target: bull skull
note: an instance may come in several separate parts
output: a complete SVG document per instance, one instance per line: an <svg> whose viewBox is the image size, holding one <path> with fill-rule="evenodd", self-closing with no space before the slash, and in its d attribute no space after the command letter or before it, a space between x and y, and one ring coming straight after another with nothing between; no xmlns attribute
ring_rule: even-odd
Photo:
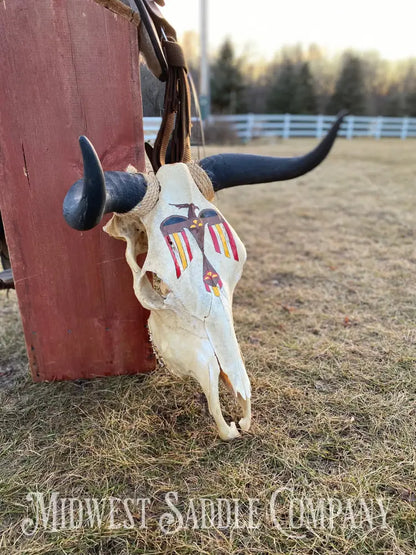
<svg viewBox="0 0 416 555"><path fill-rule="evenodd" d="M127 241L126 260L132 270L136 297L143 306L151 311L148 324L152 341L156 352L172 372L183 376L192 375L200 384L207 399L210 412L215 420L221 438L227 440L240 436L235 422L227 424L223 417L219 400L219 378L223 380L241 408L242 414L239 424L241 430L248 431L251 419L250 384L234 331L232 312L233 291L241 275L246 256L245 248L236 233L220 212L201 192L188 165L181 163L163 165L152 179L149 175L123 172L104 172L92 144L84 137L80 137L84 166L84 177L73 185L64 200L64 216L69 225L78 230L90 229L100 222L104 213L114 212L113 217L104 229L112 236ZM280 158L235 154L225 154L208 157L199 162L199 172L211 180L214 191L244 184L262 183L288 179L302 175L317 166L326 156L331 148L342 120L343 113L319 145L307 155L295 158ZM137 255L147 250L147 256L141 269L137 263ZM148 279L149 273L153 274L153 282ZM149 194L154 196L149 206Z"/></svg>

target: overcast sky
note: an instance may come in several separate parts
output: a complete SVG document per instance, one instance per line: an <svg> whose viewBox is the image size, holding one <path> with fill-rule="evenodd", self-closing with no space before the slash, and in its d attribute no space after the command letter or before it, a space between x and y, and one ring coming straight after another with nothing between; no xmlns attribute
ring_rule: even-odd
<svg viewBox="0 0 416 555"><path fill-rule="evenodd" d="M311 43L316 43L326 48L330 55L349 47L359 50L377 50L386 59L396 59L416 56L416 0L280 0L209 0L209 36L211 49L215 49L228 35L236 45L240 53L248 45L253 54L264 57L272 57L273 53L283 45L301 43L307 46ZM199 30L199 12L200 0L165 0L166 5L162 10L166 18L176 29L180 37L187 30Z"/></svg>

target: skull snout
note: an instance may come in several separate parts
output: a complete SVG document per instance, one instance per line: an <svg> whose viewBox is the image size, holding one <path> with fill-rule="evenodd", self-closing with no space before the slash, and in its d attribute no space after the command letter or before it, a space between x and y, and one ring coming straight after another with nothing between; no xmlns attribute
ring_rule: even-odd
<svg viewBox="0 0 416 555"><path fill-rule="evenodd" d="M205 322L192 317L188 315L179 317L172 310L152 311L149 320L149 330L158 355L162 358L167 367L175 374L181 376L191 376L199 382L207 399L210 412L216 422L221 438L225 440L236 438L239 434L236 424L232 422L228 426L222 414L219 398L219 381L221 374L223 380L243 411L243 417L240 421L240 427L244 430L248 430L251 416L250 405L250 386L237 343L233 364L229 367L221 364L220 359L211 341L206 329ZM244 374L246 378L245 389L242 388L242 383L234 378L238 375Z"/></svg>

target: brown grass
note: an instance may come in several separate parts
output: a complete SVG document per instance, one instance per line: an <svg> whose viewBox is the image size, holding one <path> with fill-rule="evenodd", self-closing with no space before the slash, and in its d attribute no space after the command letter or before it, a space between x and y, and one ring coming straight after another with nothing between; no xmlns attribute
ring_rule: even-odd
<svg viewBox="0 0 416 555"><path fill-rule="evenodd" d="M237 332L252 383L254 420L251 432L228 444L219 440L196 383L177 380L164 369L148 376L99 379L88 382L33 384L26 374L23 344L14 296L0 296L0 371L8 373L0 393L0 550L10 554L137 554L141 553L290 554L415 554L416 490L415 424L416 410L416 285L416 153L414 141L339 140L327 161L312 173L292 182L235 189L219 194L218 204L246 244L249 258L235 296L234 312ZM149 497L147 528L109 530L107 525L55 532L40 530L30 538L22 534L21 521L34 515L25 496L31 491L60 492L61 497ZM332 528L294 531L303 538L289 539L271 523L266 509L273 491L281 487L292 488L294 497L382 500L388 508L385 526L347 528L338 523ZM158 519L167 509L163 496L170 491L178 491L180 511L186 511L191 498L211 497L240 498L243 504L251 497L259 499L260 528L254 530L212 527L205 530L184 529L168 537L159 530ZM277 144L249 145L238 150L278 155L298 154L310 148L315 141L292 140ZM287 495L277 507L280 522L287 524ZM234 415L234 408L224 396L227 418Z"/></svg>

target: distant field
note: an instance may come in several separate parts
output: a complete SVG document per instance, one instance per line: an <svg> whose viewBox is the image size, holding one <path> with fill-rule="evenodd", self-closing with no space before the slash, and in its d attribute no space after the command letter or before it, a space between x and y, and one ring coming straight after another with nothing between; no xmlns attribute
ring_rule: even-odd
<svg viewBox="0 0 416 555"><path fill-rule="evenodd" d="M14 293L0 295L0 550L9 554L251 554L415 554L416 538L416 140L339 140L325 163L310 174L290 182L244 187L219 193L217 204L247 246L248 260L234 299L235 326L253 388L253 422L251 431L229 444L220 441L196 383L180 381L163 368L149 376L123 377L75 383L32 384L30 380ZM35 517L26 494L37 491L47 494L57 491L61 498L149 498L144 529L137 510L133 527L110 528L109 523L54 532L40 528L30 538L22 533L22 519ZM166 511L165 493L178 491L177 509L185 519L192 498L240 498L240 519L249 519L249 498L256 498L255 530L230 523L222 529L217 521L203 529L192 529L195 519L188 519L188 526L169 535L162 533L159 520ZM283 156L303 153L316 144L314 140L291 140L278 143L207 149L207 154L233 150ZM234 418L235 407L223 394L226 419ZM271 510L271 497L280 491ZM331 505L333 520L325 518ZM323 512L315 511L322 499Z"/></svg>

